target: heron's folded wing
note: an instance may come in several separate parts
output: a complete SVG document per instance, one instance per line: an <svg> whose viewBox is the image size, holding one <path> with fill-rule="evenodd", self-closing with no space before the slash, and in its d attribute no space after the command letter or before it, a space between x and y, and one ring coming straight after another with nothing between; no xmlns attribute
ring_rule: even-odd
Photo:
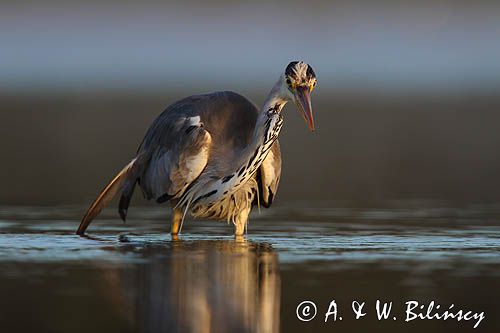
<svg viewBox="0 0 500 333"><path fill-rule="evenodd" d="M271 205L276 194L278 187L280 179L281 173L281 159L280 146L278 140L276 140L271 149L269 153L262 163L259 169L260 177L258 177L260 193L260 203L267 208Z"/></svg>
<svg viewBox="0 0 500 333"><path fill-rule="evenodd" d="M211 142L211 134L204 128L199 116L193 117L182 117L175 120L174 126L169 126L169 141L157 140L154 144L150 144L148 148L150 156L149 162L140 180L140 185L148 199L153 198L159 202L163 202L173 198L177 198L181 196L189 185L199 176L204 169L208 161ZM162 133L156 133L158 136Z"/></svg>

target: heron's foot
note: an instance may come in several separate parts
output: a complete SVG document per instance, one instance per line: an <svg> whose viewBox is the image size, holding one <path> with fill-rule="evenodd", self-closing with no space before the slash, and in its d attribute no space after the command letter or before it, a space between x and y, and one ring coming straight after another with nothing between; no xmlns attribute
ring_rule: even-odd
<svg viewBox="0 0 500 333"><path fill-rule="evenodd" d="M179 240L179 225L172 223L171 230L170 235L171 233L171 238L174 242L175 241Z"/></svg>
<svg viewBox="0 0 500 333"><path fill-rule="evenodd" d="M243 238L247 230L248 218L248 216L250 212L250 208L246 208L246 209L241 210L238 215L233 222L235 227L235 238Z"/></svg>
<svg viewBox="0 0 500 333"><path fill-rule="evenodd" d="M178 209L174 209L173 211L171 224L171 228L170 232L173 238L179 234L182 222L182 212L179 210Z"/></svg>
<svg viewBox="0 0 500 333"><path fill-rule="evenodd" d="M245 236L243 235L236 235L235 233L234 238L235 242L239 243L242 242L240 243L246 242Z"/></svg>
<svg viewBox="0 0 500 333"><path fill-rule="evenodd" d="M236 223L235 226L235 238L242 237L244 237L245 231L245 227L246 227L244 223Z"/></svg>

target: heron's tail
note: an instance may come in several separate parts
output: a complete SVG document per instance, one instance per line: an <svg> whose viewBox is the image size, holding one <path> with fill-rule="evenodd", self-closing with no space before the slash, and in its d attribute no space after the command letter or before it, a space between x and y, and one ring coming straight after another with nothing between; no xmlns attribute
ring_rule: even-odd
<svg viewBox="0 0 500 333"><path fill-rule="evenodd" d="M119 192L123 189L124 193L120 202L120 214L124 220L125 218L127 209L137 178L135 177L129 177L132 172L138 168L134 168L134 164L138 158L134 158L131 162L124 167L111 181L102 191L87 211L80 224L76 234L83 235L91 222L116 195Z"/></svg>

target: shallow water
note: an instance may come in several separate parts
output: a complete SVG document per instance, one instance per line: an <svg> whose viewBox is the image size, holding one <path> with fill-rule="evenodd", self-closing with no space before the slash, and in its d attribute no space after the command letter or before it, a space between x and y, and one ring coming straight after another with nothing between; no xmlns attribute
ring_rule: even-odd
<svg viewBox="0 0 500 333"><path fill-rule="evenodd" d="M0 207L0 325L2 331L79 332L305 332L331 331L438 332L497 332L500 325L500 210L497 206L480 206L461 208L434 207L425 209L412 205L375 209L328 208L304 203L289 207L277 207L252 216L246 241L234 241L231 226L216 222L187 221L179 241L173 241L168 234L165 210L158 208L134 208L127 225L119 222L113 210L106 210L100 219L92 224L85 239L74 235L83 207ZM455 308L485 313L485 318L474 331L475 321L414 320L406 323L405 304L410 299L426 304L433 300L446 310L453 303ZM318 316L307 322L298 321L296 307L304 300L315 301ZM395 320L377 320L374 303L378 299L387 302L392 301ZM336 301L342 320L323 322L331 300ZM355 320L351 305L353 300L365 303L366 317Z"/></svg>

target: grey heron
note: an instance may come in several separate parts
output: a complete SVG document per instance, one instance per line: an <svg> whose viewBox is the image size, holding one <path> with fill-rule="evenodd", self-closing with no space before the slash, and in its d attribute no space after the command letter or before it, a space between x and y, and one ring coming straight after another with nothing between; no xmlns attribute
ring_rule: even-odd
<svg viewBox="0 0 500 333"><path fill-rule="evenodd" d="M177 235L181 230L183 221L188 211L192 217L231 221L235 225L235 236L242 236L246 230L249 213L254 205L270 206L276 194L281 174L281 156L278 138L283 122L282 109L289 100L295 102L310 130L315 131L310 95L317 82L316 76L311 66L301 61L292 61L287 67L268 95L260 111L254 104L240 94L228 91L190 96L171 105L156 118L148 130L135 156L111 181L92 204L81 221L77 234L83 235L91 222L117 194L121 194L119 205L119 215L125 221L129 205L135 186L139 185L146 199L154 199L159 203L170 202L172 208L171 235Z"/></svg>

